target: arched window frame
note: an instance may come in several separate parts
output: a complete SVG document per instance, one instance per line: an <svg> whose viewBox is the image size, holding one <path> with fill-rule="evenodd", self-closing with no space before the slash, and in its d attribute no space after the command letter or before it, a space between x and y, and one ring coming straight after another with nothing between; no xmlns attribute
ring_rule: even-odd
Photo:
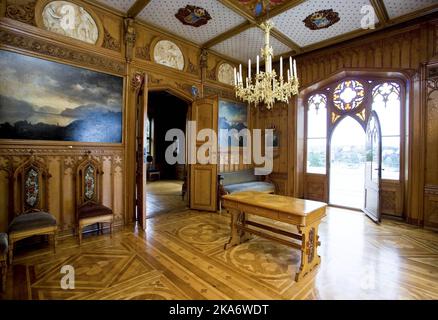
<svg viewBox="0 0 438 320"><path fill-rule="evenodd" d="M328 176L330 172L329 168L330 164L330 144L333 132L336 127L345 117L350 116L360 123L365 130L369 116L372 110L373 100L373 89L385 83L397 83L400 87L400 157L399 180L387 180L390 181L403 181L404 177L405 158L406 128L406 82L398 78L384 77L348 76L325 85L320 88L310 92L304 96L305 109L304 116L305 123L304 128L305 139L304 140L305 149L304 156L304 168L305 174L310 175ZM326 137L327 141L326 156L326 174L320 174L308 172L307 163L308 152L307 151L308 137L307 137L309 101L310 97L316 94L323 94L327 96L327 133ZM347 111L340 110L335 107L333 99L333 95L337 86L341 83L350 80L359 81L363 84L365 93L364 99L358 108ZM364 112L364 119L362 119L356 114L359 112ZM332 119L333 114L338 117L333 122Z"/></svg>

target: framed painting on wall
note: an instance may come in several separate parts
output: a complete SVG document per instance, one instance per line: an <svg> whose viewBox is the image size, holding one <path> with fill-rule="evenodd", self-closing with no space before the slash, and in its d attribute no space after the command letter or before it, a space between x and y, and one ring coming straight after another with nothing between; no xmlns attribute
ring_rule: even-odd
<svg viewBox="0 0 438 320"><path fill-rule="evenodd" d="M0 50L0 114L0 139L37 140L101 143L122 143L123 77L116 76L50 61L2 50Z"/></svg>
<svg viewBox="0 0 438 320"><path fill-rule="evenodd" d="M219 100L219 127L218 125L219 130L227 130L230 135L220 134L219 137L219 147L244 147L244 138L242 135L238 135L239 132L244 129L248 129L248 108L246 104L232 101L230 100ZM229 137L233 134L233 138ZM238 144L236 143L238 140Z"/></svg>

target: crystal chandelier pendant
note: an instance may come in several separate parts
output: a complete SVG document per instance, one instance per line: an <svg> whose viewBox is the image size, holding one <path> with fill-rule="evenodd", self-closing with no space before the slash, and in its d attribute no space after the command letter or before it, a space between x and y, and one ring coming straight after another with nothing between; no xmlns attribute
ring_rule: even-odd
<svg viewBox="0 0 438 320"><path fill-rule="evenodd" d="M234 72L234 83L236 95L240 99L256 106L263 103L267 109L272 109L276 101L288 103L291 96L298 94L299 83L297 75L296 61L289 57L289 67L287 71L287 79L284 79L283 64L283 57L280 57L280 75L277 77L276 71L272 68L273 53L273 49L270 45L270 32L274 25L272 21L268 20L261 25L265 32L265 46L261 50L261 55L265 61L265 70L261 72L260 63L260 57L257 55L256 69L256 73L254 77L251 76L251 60L248 61L248 75L244 83L242 73L242 65L239 66L239 72L235 67Z"/></svg>

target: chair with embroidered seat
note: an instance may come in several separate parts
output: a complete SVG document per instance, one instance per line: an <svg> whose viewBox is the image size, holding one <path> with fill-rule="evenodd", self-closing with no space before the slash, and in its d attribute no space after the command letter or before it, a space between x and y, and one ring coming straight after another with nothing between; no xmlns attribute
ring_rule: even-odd
<svg viewBox="0 0 438 320"><path fill-rule="evenodd" d="M76 173L76 211L77 231L79 239L79 246L82 242L82 238L83 228L90 225L97 224L100 230L103 223L108 223L110 228L110 234L112 234L114 218L113 211L101 203L102 193L102 178L103 172L99 163L91 157L91 152L88 152L86 158L78 165Z"/></svg>
<svg viewBox="0 0 438 320"><path fill-rule="evenodd" d="M56 253L57 220L53 215L49 213L49 178L51 177L45 164L36 159L32 151L30 158L23 163L15 171L10 169L10 191L12 196L10 206L13 218L8 228L9 240L9 264L13 262L14 246L16 242L29 237L39 235L48 235L52 239L54 253Z"/></svg>

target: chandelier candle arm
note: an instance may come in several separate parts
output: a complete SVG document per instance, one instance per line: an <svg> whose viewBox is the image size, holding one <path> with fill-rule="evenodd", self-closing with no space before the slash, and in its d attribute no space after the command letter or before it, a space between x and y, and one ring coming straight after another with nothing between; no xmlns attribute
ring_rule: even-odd
<svg viewBox="0 0 438 320"><path fill-rule="evenodd" d="M260 71L260 55L256 59L256 74L253 81L251 74L251 60L248 61L248 75L244 84L243 80L242 65L239 65L239 71L235 70L235 85L236 97L255 105L264 104L267 109L271 109L277 101L288 103L291 96L298 94L299 83L297 75L296 61L289 57L289 67L287 71L287 81L284 80L284 71L283 56L280 57L280 74L277 76L272 64L274 54L273 49L270 45L270 31L273 27L273 22L268 20L261 25L265 32L265 46L261 49L262 56L265 60L265 71Z"/></svg>
<svg viewBox="0 0 438 320"><path fill-rule="evenodd" d="M248 77L250 80L251 82L251 59L249 59L248 66Z"/></svg>
<svg viewBox="0 0 438 320"><path fill-rule="evenodd" d="M293 65L294 77L297 78L297 72L296 61L294 58L293 63Z"/></svg>
<svg viewBox="0 0 438 320"><path fill-rule="evenodd" d="M280 78L282 81L283 77L283 58L281 55L280 60Z"/></svg>

